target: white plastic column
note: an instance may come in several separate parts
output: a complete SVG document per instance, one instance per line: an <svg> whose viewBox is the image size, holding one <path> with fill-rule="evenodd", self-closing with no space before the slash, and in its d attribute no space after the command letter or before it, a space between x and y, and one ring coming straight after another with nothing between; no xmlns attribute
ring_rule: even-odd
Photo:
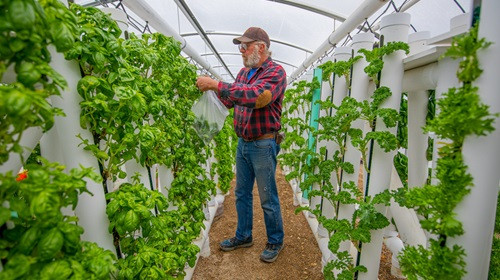
<svg viewBox="0 0 500 280"><path fill-rule="evenodd" d="M322 213L327 212L333 213L334 209L330 201L319 196L311 199L312 208L313 207L320 202L321 204ZM327 81L322 81L321 88L321 101L331 100L333 94L333 90L330 86L329 80L325 80ZM325 140L319 140L318 143L318 152L324 146L327 150L327 156L331 156L331 152L333 148L331 144L333 143ZM320 238L324 238L328 237L328 233L326 229L322 225L318 223L317 233ZM330 116L330 110L320 109L320 117ZM333 57L329 57L323 62L333 61ZM319 129L322 129L322 125L319 123ZM333 179L335 183L334 186L336 186L336 179ZM332 254L328 253L328 257Z"/></svg>
<svg viewBox="0 0 500 280"><path fill-rule="evenodd" d="M425 124L428 98L428 89L432 89L436 87L437 80L436 79L437 63L433 63L414 69L405 72L403 80L403 91L408 91L408 148L407 153L409 160L408 182L410 187L415 186L421 186L425 181L427 177L427 162L426 158L427 134L423 134L422 128ZM391 214L397 227L400 238L407 244L411 246L427 246L427 237L414 210L399 206L396 202L392 201L389 207L390 214ZM409 35L410 56L418 53L427 49L426 40L429 36L429 32L417 32ZM395 169L393 167L391 183L391 190L395 190L403 186Z"/></svg>
<svg viewBox="0 0 500 280"><path fill-rule="evenodd" d="M494 126L495 131L485 136L475 137L467 137L464 142L463 153L465 163L468 167L468 171L474 179L471 191L457 207L456 211L464 229L464 235L449 239L447 246L458 244L464 248L466 255L465 259L467 275L463 279L487 279L494 228L496 207L500 176L498 169L500 165L500 120L497 116ZM496 0L482 0L481 7L479 37L493 43L487 49L478 51L480 67L484 70L482 74L474 84L479 88L478 92L483 103L489 105L489 112L494 113L500 112L500 97L498 93L500 82L498 75L500 71L500 34L496 28L500 23L498 15L500 8L500 2Z"/></svg>
<svg viewBox="0 0 500 280"><path fill-rule="evenodd" d="M344 98L347 96L348 89L348 85L344 76L335 76L334 89L333 103L337 106L339 106ZM352 47L339 47L335 49L333 57L335 61L345 61L349 60L352 56ZM333 116L333 111L332 114Z"/></svg>
<svg viewBox="0 0 500 280"><path fill-rule="evenodd" d="M429 97L427 89L421 89L423 90L409 91L408 94L408 123L407 127L408 133L408 148L407 152L408 160L408 187L422 186L426 182L428 165L426 155L427 143L428 134L424 133L422 128L426 125L426 121L428 98ZM410 55L413 55L427 49L426 42L430 35L430 31L411 33L409 36Z"/></svg>
<svg viewBox="0 0 500 280"><path fill-rule="evenodd" d="M459 81L456 76L456 72L459 64L459 60L452 59L448 57L441 59L438 63L438 80L435 92L436 107L435 114L438 115L439 113L439 108L437 105L438 100L441 99L442 95L447 92L449 88L455 87L459 87ZM450 32L454 33L454 30L458 30L463 28L464 20L465 15L460 15L455 17L450 20ZM445 141L441 139L434 139L433 152L433 157L431 165L432 166L433 174L435 173L438 155L437 150L441 146L439 143ZM430 182L433 184L437 184L437 180L434 175ZM429 134L433 137L435 135Z"/></svg>
<svg viewBox="0 0 500 280"><path fill-rule="evenodd" d="M51 100L53 106L64 110L66 117L59 117L55 118L55 125L60 141L60 146L59 148L62 152L67 169L77 168L81 165L85 167L92 167L95 172L99 173L99 169L97 161L89 151L85 151L81 146L79 147L81 141L75 136L79 134L85 139L93 143L93 138L90 131L80 128L80 115L81 109L79 104L82 100L79 95L76 89L77 84L81 77L78 63L65 60L62 54L55 52L54 48L51 48L52 59L50 66L58 72L63 74L68 84L68 89L61 91L61 97L52 97ZM113 239L107 230L109 223L106 213L106 204L102 182L95 182L87 178L87 189L94 195L83 194L79 196L79 201L75 212L79 219L78 224L84 228L84 232L81 237L83 240L95 242L101 247L111 251L116 254L116 250L113 244ZM61 2L67 4L65 0Z"/></svg>
<svg viewBox="0 0 500 280"><path fill-rule="evenodd" d="M369 64L364 57L359 51L361 49L365 49L370 51L373 49L374 37L373 33L361 33L353 36L351 46L354 51L354 56L360 55L363 57L357 61L353 66L352 74L351 97L355 99L360 102L369 99L370 94L368 93L369 77L364 71L364 68ZM362 120L359 128L363 128L364 126ZM358 121L356 121L354 125L358 126Z"/></svg>
<svg viewBox="0 0 500 280"><path fill-rule="evenodd" d="M321 91L320 100L323 101L329 100L332 94L332 90L330 84L328 80L324 81L321 81ZM321 205L322 201L327 202L320 196L311 197L311 203L310 208L315 209L317 205ZM317 146L316 150L319 154L320 149L327 146L327 141L317 139ZM319 118L327 116L328 112L323 109L320 109L319 114ZM314 184L312 188L314 190L319 190L320 187L319 184ZM318 125L318 130L324 129L323 128L320 122ZM323 63L333 60L329 56ZM321 233L322 237L326 237L324 229ZM319 224L318 231L319 231L321 226Z"/></svg>
<svg viewBox="0 0 500 280"><path fill-rule="evenodd" d="M364 56L359 51L360 49L373 50L374 36L372 33L360 33L353 36L352 45L354 52L354 56L360 55L363 57L353 65L352 74L351 97L355 99L359 102L366 100L368 100L371 94L375 90L370 88L375 86L370 80L369 76L364 72L364 69L368 64ZM355 150L350 143L350 138L348 138L348 149L346 158L353 163L355 172L360 169L360 161L355 162L354 157L357 157ZM368 132L369 126L367 122L359 119L353 122L352 127L361 129L364 136ZM363 182L365 182L367 172L363 169ZM357 152L361 156L360 152ZM350 152L349 150L354 150Z"/></svg>
<svg viewBox="0 0 500 280"><path fill-rule="evenodd" d="M45 132L40 140L40 150L41 156L50 161L51 162L57 162L62 165L66 166L65 172L69 173L70 169L68 168L64 159L63 151L59 148L61 147L58 131L56 126L53 126L49 131ZM64 215L71 216L75 216L75 211L73 211L71 206L68 206L61 209L61 211ZM65 118L63 117L55 117L58 118Z"/></svg>
<svg viewBox="0 0 500 280"><path fill-rule="evenodd" d="M93 144L93 138L90 131L80 128L80 114L81 110L79 104L82 100L76 90L76 86L81 77L78 64L74 62L66 61L63 55L51 50L52 56L51 66L59 73L63 73L65 78L68 83L69 89L61 92L62 97L52 97L51 99L53 106L63 109L66 115L64 118L60 117L55 119L55 123L60 141L59 149L63 152L65 162L68 169L77 168L81 165L87 167L92 167L95 172L99 173L99 169L97 161L89 151L84 151L82 147L79 147L80 140L75 136L79 134L84 138L89 140ZM106 213L106 204L102 182L97 182L87 179L87 188L93 195L84 194L80 195L78 205L75 212L79 219L79 225L83 227L85 231L82 236L83 240L95 242L102 248L115 252L112 237L107 230L109 223Z"/></svg>
<svg viewBox="0 0 500 280"><path fill-rule="evenodd" d="M345 77L341 76L336 76L335 80L334 97L334 105L339 106L348 93L350 85L347 84ZM353 205L348 205L338 204L338 215L337 220L346 219L350 221L355 210ZM336 49L334 57L337 61L345 61L349 60L352 56L352 47L341 47ZM341 175L341 180L338 184L340 189L342 188L342 184L345 182L353 181L357 183L358 176L358 172L354 172L353 174L349 174L343 171ZM344 158L344 160L353 163L357 162L359 167L360 156L356 160L356 150L350 145L351 150L349 154L346 153L347 157ZM351 245L352 244L349 240L341 243L339 251L350 251ZM349 144L348 147L349 150Z"/></svg>
<svg viewBox="0 0 500 280"><path fill-rule="evenodd" d="M339 106L344 98L347 96L348 86L344 77L335 76L333 94L333 98L332 102L337 106ZM346 61L350 59L352 55L351 48L349 47L339 47L335 49L333 57L334 61ZM337 214L335 211L334 205L332 205L330 201L323 199L322 215L329 219L333 219ZM337 143L336 143L330 141L326 144L328 148L328 158L331 159L333 155L336 151L340 149ZM330 182L337 192L339 183L336 175L336 171L333 171L331 175ZM329 116L334 116L336 112L336 108L332 108ZM322 228L319 229L323 232L324 232Z"/></svg>
<svg viewBox="0 0 500 280"><path fill-rule="evenodd" d="M392 96L381 105L381 107L395 109L399 111L402 89L402 82L404 71L403 60L407 55L402 51L397 51L384 57L384 67L381 74L380 85L389 87L392 92ZM393 163L394 151L386 153L375 143L373 150L373 154L369 180L368 185L368 195L373 196L389 188ZM362 249L360 263L368 269L368 272L360 274L358 279L376 279L378 274L380 261L384 229L371 231L371 242L363 244ZM410 21L410 14L404 13L396 13L385 16L381 19L381 33L384 37L384 43L397 41L408 42L408 33ZM381 120L377 120L376 127L376 131L388 131L395 135L397 127L387 128ZM385 215L387 207L379 204L376 209Z"/></svg>

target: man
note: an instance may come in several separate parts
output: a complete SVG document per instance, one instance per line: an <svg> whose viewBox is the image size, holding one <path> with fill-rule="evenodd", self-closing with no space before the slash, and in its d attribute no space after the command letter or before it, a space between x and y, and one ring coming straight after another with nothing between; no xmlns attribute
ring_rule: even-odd
<svg viewBox="0 0 500 280"><path fill-rule="evenodd" d="M239 248L252 246L253 206L253 186L256 178L265 221L267 236L267 244L259 259L265 262L274 262L283 247L284 232L279 199L276 184L275 175L277 162L276 157L280 150L280 146L276 141L281 125L282 102L286 85L286 74L283 68L271 59L269 50L270 42L268 35L263 29L256 27L249 27L242 36L233 39L233 43L238 45L239 50L242 55L244 67L239 72L234 83L219 82L207 77L198 77L197 86L202 91L213 90L228 109L234 107L234 129L239 138L236 161L236 187L235 191L238 222L235 236L220 242L220 248L224 251L230 251Z"/></svg>

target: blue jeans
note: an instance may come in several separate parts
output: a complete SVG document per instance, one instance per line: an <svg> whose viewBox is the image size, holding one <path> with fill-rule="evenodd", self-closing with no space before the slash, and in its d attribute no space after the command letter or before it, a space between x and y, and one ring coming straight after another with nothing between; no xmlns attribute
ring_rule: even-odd
<svg viewBox="0 0 500 280"><path fill-rule="evenodd" d="M277 163L276 158L280 150L280 146L276 143L274 139L266 139L247 142L240 138L238 143L236 161L236 187L235 192L238 223L236 233L236 238L240 240L245 240L252 237L253 217L253 186L256 179L265 221L268 243L273 244L282 244L284 236L282 217L277 189L275 176Z"/></svg>

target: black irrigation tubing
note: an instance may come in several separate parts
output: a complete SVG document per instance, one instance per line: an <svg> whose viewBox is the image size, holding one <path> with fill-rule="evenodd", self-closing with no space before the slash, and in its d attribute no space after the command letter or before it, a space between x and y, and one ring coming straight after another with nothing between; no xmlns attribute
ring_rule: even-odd
<svg viewBox="0 0 500 280"><path fill-rule="evenodd" d="M399 11L401 11L402 7L409 1L407 0L405 0L400 6L398 10Z"/></svg>
<svg viewBox="0 0 500 280"><path fill-rule="evenodd" d="M396 12L400 12L399 11L394 2L391 0L390 3L391 4L393 4L390 6L394 6L393 7Z"/></svg>
<svg viewBox="0 0 500 280"><path fill-rule="evenodd" d="M385 10L384 10L376 19L372 21L372 25L382 16L386 13L390 6L391 6L390 3L386 6Z"/></svg>
<svg viewBox="0 0 500 280"><path fill-rule="evenodd" d="M461 5L459 4L457 0L453 0L460 9L462 12L463 13L465 13L465 11Z"/></svg>

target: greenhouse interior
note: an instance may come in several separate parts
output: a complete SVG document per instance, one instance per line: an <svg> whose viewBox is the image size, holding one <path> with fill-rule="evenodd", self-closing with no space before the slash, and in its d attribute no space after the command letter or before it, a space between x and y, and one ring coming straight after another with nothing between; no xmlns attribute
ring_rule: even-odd
<svg viewBox="0 0 500 280"><path fill-rule="evenodd" d="M252 1L230 0L0 0L0 279L475 279L500 279L500 218L497 210L500 178L500 31L500 0L256 0Z"/></svg>

